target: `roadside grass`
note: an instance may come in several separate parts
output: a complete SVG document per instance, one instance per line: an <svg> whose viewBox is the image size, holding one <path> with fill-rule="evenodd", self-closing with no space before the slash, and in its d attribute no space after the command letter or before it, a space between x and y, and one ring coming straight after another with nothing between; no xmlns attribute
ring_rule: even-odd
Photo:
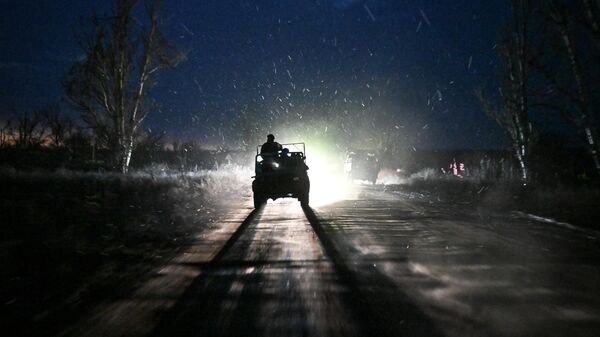
<svg viewBox="0 0 600 337"><path fill-rule="evenodd" d="M386 190L406 193L408 197L416 198L420 197L449 203L470 205L467 207L481 207L497 210L510 210L519 211L582 227L600 229L600 213L598 209L600 197L600 186L593 182L577 185L562 184L558 183L552 186L536 184L532 184L525 186L519 182L486 180L476 176L465 178L439 174L434 169L427 169L407 177L398 179L398 184L385 185Z"/></svg>
<svg viewBox="0 0 600 337"><path fill-rule="evenodd" d="M0 276L0 305L4 331L15 331L10 335L52 335L75 320L90 306L122 296L144 280L143 276L156 265L174 255L179 248L216 220L221 212L233 198L242 199L248 194L242 168L231 168L218 171L207 171L179 174L164 172L139 172L127 175L86 173L65 171L49 172L23 172L4 167L0 172L0 261L3 267Z"/></svg>

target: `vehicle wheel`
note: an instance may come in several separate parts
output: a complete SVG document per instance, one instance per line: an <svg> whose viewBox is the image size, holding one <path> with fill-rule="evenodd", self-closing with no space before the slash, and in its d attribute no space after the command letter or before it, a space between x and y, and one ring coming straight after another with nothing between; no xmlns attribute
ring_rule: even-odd
<svg viewBox="0 0 600 337"><path fill-rule="evenodd" d="M253 197L254 201L254 208L258 208L263 204L266 202L266 198L265 198L261 195L255 193Z"/></svg>
<svg viewBox="0 0 600 337"><path fill-rule="evenodd" d="M299 198L301 205L302 206L304 207L309 205L309 194L308 192L304 192Z"/></svg>

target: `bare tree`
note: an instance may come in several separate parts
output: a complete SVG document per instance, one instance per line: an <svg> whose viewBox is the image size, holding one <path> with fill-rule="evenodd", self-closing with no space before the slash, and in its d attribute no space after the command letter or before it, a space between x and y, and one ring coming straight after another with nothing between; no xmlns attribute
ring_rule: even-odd
<svg viewBox="0 0 600 337"><path fill-rule="evenodd" d="M551 84L552 92L556 99L547 98L545 103L547 107L558 110L561 114L580 134L592 159L596 172L600 174L600 141L597 128L598 117L597 104L599 98L598 75L600 63L600 35L598 20L598 5L588 0L583 0L583 6L579 7L569 2L553 0L545 2L543 13L554 29L548 35L558 48L557 53L552 53L553 57L544 63L536 63L536 67Z"/></svg>
<svg viewBox="0 0 600 337"><path fill-rule="evenodd" d="M44 121L43 121L48 133L49 143L52 147L57 148L65 146L66 140L75 132L75 127L72 120L61 114L60 109L57 105L48 105L41 110Z"/></svg>
<svg viewBox="0 0 600 337"><path fill-rule="evenodd" d="M10 143L11 145L12 133L12 121L11 119L7 119L0 122L0 148L8 147Z"/></svg>
<svg viewBox="0 0 600 337"><path fill-rule="evenodd" d="M511 0L512 19L503 36L500 47L500 54L503 67L503 76L501 85L499 89L500 103L485 95L482 90L477 93L484 111L506 131L510 139L514 154L518 162L522 181L527 182L530 178L529 165L530 151L532 140L532 125L529 117L530 65L532 56L529 39L532 8L530 0Z"/></svg>
<svg viewBox="0 0 600 337"><path fill-rule="evenodd" d="M80 39L87 58L83 62L75 64L71 69L64 83L67 95L81 111L85 123L92 128L100 144L108 148L113 155L113 166L125 174L128 170L135 138L140 126L153 107L148 101L148 94L153 85L153 76L161 69L174 67L183 59L183 55L169 44L159 29L159 14L160 0L154 0L146 6L148 24L145 29L133 15L141 0L115 0L115 12L113 17L101 19L96 16L92 18L93 32Z"/></svg>
<svg viewBox="0 0 600 337"><path fill-rule="evenodd" d="M45 128L44 128L42 115L41 110L35 110L31 113L27 112L23 112L17 115L15 119L16 128L12 133L14 144L18 147L23 149L37 147L43 145L46 140L47 133Z"/></svg>

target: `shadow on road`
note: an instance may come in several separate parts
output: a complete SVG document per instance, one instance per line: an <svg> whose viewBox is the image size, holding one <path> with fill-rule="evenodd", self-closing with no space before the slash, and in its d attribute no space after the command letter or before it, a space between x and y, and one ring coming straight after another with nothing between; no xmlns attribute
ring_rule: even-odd
<svg viewBox="0 0 600 337"><path fill-rule="evenodd" d="M303 211L320 241L327 256L331 261L341 281L349 290L352 295L345 299L355 318L360 325L362 336L442 336L430 320L418 307L414 305L399 287L370 264L359 263L358 270L352 271L344 260L327 231L328 225L309 207L303 207ZM355 265L357 261L353 261Z"/></svg>
<svg viewBox="0 0 600 337"><path fill-rule="evenodd" d="M358 265L353 261L351 269L335 245L343 237L335 238L328 230L329 226L309 207L303 207L304 214L321 245L325 259L286 259L277 259L277 234L281 234L272 223L258 228L263 212L264 205L248 216L209 263L185 263L198 269L201 273L189 286L171 309L161 314L159 323L152 336L302 336L313 335L317 332L311 325L315 318L328 327L328 317L353 319L345 322L348 327L340 329L331 327L323 331L328 335L387 336L436 336L441 335L429 320L390 279L362 260ZM339 297L340 308L346 315L330 309L326 312L319 311L318 299L306 298L306 285L292 275L306 274L307 270L322 270L320 275L341 290L318 295L328 301L328 296ZM269 318L263 317L266 309Z"/></svg>
<svg viewBox="0 0 600 337"><path fill-rule="evenodd" d="M234 313L222 310L224 303L236 301L231 296L232 290L237 282L258 287L261 282L261 273L240 274L235 272L244 264L223 260L226 254L236 245L236 255L244 256L252 241L251 237L245 242L239 242L242 235L247 232L253 234L246 230L259 220L265 205L257 209L253 210L209 263L191 263L202 272L186 290L175 305L160 317L160 322L154 332L153 336L228 336L254 335L252 327L247 326L257 318L253 316L258 312L241 308L237 308ZM224 331L223 327L228 327Z"/></svg>

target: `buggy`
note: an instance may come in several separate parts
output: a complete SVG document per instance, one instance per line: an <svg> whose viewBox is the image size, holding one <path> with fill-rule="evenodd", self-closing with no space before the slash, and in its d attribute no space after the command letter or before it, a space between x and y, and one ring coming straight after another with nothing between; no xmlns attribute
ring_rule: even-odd
<svg viewBox="0 0 600 337"><path fill-rule="evenodd" d="M252 184L254 207L257 208L269 199L274 199L288 197L297 198L300 202L302 206L308 206L309 200L310 183L307 171L305 151L305 143L292 143L290 144L282 144L283 150L271 153L260 153L260 146L257 147L257 152L255 158L255 175Z"/></svg>

